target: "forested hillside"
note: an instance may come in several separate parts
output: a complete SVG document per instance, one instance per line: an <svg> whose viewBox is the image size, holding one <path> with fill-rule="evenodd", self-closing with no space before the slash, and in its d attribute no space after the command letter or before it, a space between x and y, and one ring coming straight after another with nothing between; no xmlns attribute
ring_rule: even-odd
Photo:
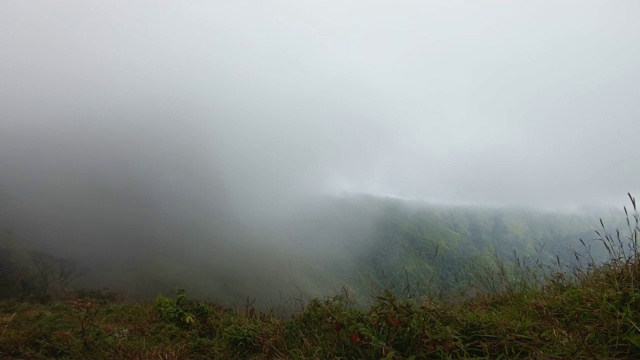
<svg viewBox="0 0 640 360"><path fill-rule="evenodd" d="M535 267L537 262L547 263L561 261L569 264L575 258L574 251L583 253L589 250L596 260L606 257L605 247L593 241L595 234L593 229L600 225L597 216L586 214L567 214L518 209L496 209L477 207L438 206L389 198L380 198L368 196L357 196L345 198L326 200L311 213L294 220L297 227L292 236L314 256L319 265L343 284L347 284L361 294L369 295L381 289L393 289L398 295L409 290L412 294L443 293L466 287L475 280L473 274L478 270L494 264L497 259L513 259L517 257ZM609 211L603 210L609 223L620 224Z"/></svg>

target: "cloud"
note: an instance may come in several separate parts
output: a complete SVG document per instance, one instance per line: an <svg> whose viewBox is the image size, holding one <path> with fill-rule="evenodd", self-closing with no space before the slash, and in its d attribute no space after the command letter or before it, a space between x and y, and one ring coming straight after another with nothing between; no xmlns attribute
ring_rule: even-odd
<svg viewBox="0 0 640 360"><path fill-rule="evenodd" d="M67 182L87 172L107 183L144 184L149 193L197 199L209 180L239 217L271 215L274 208L301 201L301 194L343 191L380 193L443 202L561 207L583 202L595 204L623 201L626 191L638 191L636 180L640 174L634 136L639 130L640 107L633 97L639 90L640 30L631 15L639 9L633 2L499 3L468 4L461 2L336 2L246 1L201 3L112 1L108 3L69 1L63 4L9 1L2 5L0 47L11 50L0 55L3 82L0 86L0 163L15 174L0 177L4 184L47 183L56 171Z"/></svg>

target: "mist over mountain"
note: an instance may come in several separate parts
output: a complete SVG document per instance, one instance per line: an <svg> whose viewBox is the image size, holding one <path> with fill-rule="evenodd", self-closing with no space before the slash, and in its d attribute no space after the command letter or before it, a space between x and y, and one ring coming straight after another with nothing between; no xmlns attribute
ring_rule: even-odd
<svg viewBox="0 0 640 360"><path fill-rule="evenodd" d="M375 294L390 288L401 294L402 284L411 284L415 295L433 293L444 296L474 282L473 273L497 259L512 259L516 256L533 261L554 262L557 256L571 264L574 250L594 256L596 261L607 254L592 231L598 227L599 217L592 214L551 213L532 210L435 205L367 195L311 198L287 219L267 225L260 223L249 225L231 222L210 221L196 216L189 222L177 222L174 214L155 211L153 207L140 206L119 217L109 212L94 218L95 213L75 213L68 210L63 214L81 222L78 227L60 228L62 218L43 212L41 217L57 219L57 223L40 221L31 212L32 220L7 217L14 222L11 227L15 240L79 261L83 274L77 281L78 286L105 286L135 298L147 298L159 293L169 293L176 288L188 288L194 296L235 304L254 296L262 307L274 306L294 296L325 296L338 293L346 286L361 303L368 303ZM616 226L622 229L622 210L601 216L612 229ZM136 211L140 211L133 221L124 221ZM588 245L585 249L578 240L583 239ZM35 225L42 233L30 230Z"/></svg>
<svg viewBox="0 0 640 360"><path fill-rule="evenodd" d="M515 251L531 257L546 243L542 256L556 255L596 226L598 217L609 217L609 207L621 208L627 192L637 193L640 173L636 134L640 131L640 105L633 96L640 92L640 26L633 15L640 11L638 3L590 1L464 4L459 2L336 2L244 1L201 3L92 2L71 0L59 4L11 0L0 4L0 48L0 105L0 227L11 230L11 242L77 261L86 268L85 286L110 286L143 297L185 286L199 296L239 299L252 294L276 301L284 290L327 294L347 284L363 294L373 287L406 280L425 283L432 278L450 285L450 275L495 250L505 257Z"/></svg>

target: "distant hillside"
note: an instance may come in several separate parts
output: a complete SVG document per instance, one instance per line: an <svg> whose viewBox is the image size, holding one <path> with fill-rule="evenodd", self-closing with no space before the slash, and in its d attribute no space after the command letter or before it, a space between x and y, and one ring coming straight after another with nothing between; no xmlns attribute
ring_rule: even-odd
<svg viewBox="0 0 640 360"><path fill-rule="evenodd" d="M355 196L348 198L323 199L293 220L294 226L289 236L295 239L297 245L313 255L316 262L340 282L348 285L361 294L370 294L380 289L396 289L397 294L409 291L419 293L445 292L466 286L473 281L473 271L495 262L495 256L504 259L518 258L532 262L539 260L546 263L559 260L569 263L574 256L573 251L586 252L579 239L593 244L594 230L599 225L598 216L552 213L518 209L495 209L475 207L436 206L387 198L367 196ZM604 247L595 243L591 253L597 258L605 258Z"/></svg>
<svg viewBox="0 0 640 360"><path fill-rule="evenodd" d="M514 252L522 260L533 262L539 259L546 263L558 260L569 263L574 256L570 248L581 250L580 237L589 245L599 222L596 216L546 213L519 209L498 209L435 205L369 196L312 198L290 216L283 216L281 223L220 225L216 222L206 223L207 213L201 213L191 222L154 224L147 213L137 226L135 216L119 215L127 221L124 228L113 222L102 224L107 231L94 238L88 232L80 247L72 248L66 243L65 232L57 233L49 228L46 238L52 242L42 249L38 246L43 240L28 238L46 229L24 217L13 233L13 245L27 249L31 246L60 258L67 258L78 263L75 287L108 287L136 298L149 298L181 287L188 288L194 297L214 299L231 305L255 296L260 305L267 307L293 297L319 297L340 292L344 286L358 296L358 301L365 305L383 289L390 289L397 295L449 294L476 281L474 273L493 264L496 257L513 260ZM598 244L591 250L596 258L601 257L604 249ZM20 231L30 227L39 229L25 234ZM91 248L95 241L94 251L83 253L81 249ZM27 269L34 265L22 264Z"/></svg>

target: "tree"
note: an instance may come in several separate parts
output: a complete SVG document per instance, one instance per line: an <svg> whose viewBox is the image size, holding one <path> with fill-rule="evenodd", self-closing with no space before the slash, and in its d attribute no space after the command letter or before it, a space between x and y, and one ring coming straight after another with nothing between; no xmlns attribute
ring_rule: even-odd
<svg viewBox="0 0 640 360"><path fill-rule="evenodd" d="M59 287L57 290L64 291L70 282L73 279L77 269L77 263L74 261L55 257L47 253L33 249L29 254L36 271L36 296L41 299L49 298L51 286L55 284Z"/></svg>

